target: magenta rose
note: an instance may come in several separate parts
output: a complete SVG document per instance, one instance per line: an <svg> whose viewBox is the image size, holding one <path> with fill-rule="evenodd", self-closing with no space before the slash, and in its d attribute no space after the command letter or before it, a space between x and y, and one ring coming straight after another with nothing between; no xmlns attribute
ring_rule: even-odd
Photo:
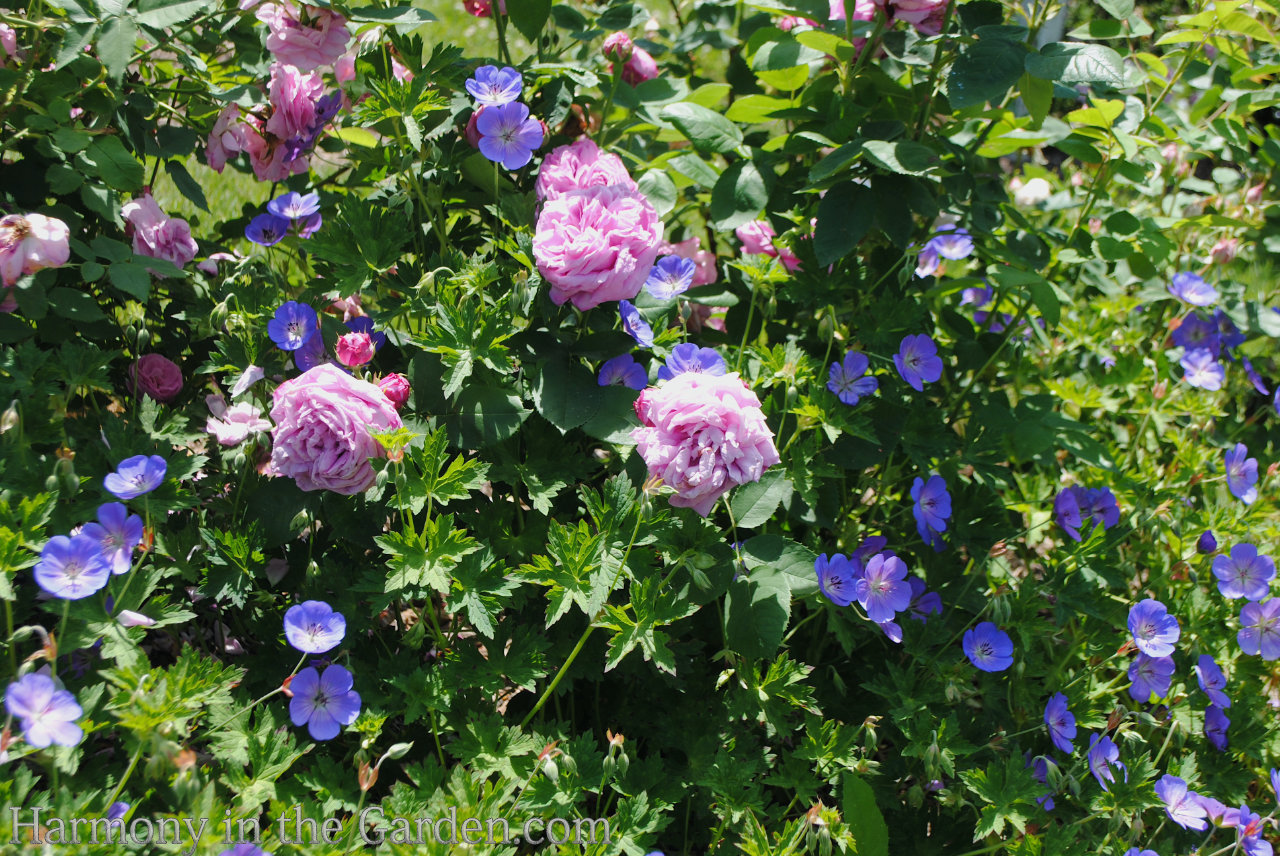
<svg viewBox="0 0 1280 856"><path fill-rule="evenodd" d="M402 423L391 401L383 391L372 383L354 378L332 364L324 363L279 386L274 393L271 467L275 474L293 478L303 491L328 490L347 495L361 493L373 485L376 476L369 459L384 456L383 449L370 432L384 433L402 427Z"/></svg>
<svg viewBox="0 0 1280 856"><path fill-rule="evenodd" d="M657 77L658 71L656 60L647 52L638 46L634 46L630 57L623 66L621 78L629 84L634 86Z"/></svg>
<svg viewBox="0 0 1280 856"><path fill-rule="evenodd" d="M335 346L336 357L344 365L350 367L362 366L373 359L376 349L370 335L365 332L351 332L339 337Z"/></svg>
<svg viewBox="0 0 1280 856"><path fill-rule="evenodd" d="M590 139L582 138L571 144L560 146L547 155L540 166L535 188L538 198L544 200L555 199L569 192L595 186L620 185L635 191L636 185L619 157L602 151Z"/></svg>
<svg viewBox="0 0 1280 856"><path fill-rule="evenodd" d="M181 370L177 364L160 354L151 353L142 356L131 365L129 370L130 384L135 395L142 393L159 402L170 402L180 393L183 386L183 378Z"/></svg>
<svg viewBox="0 0 1280 856"><path fill-rule="evenodd" d="M343 56L350 37L345 18L329 9L307 5L299 6L290 0L262 5L257 12L257 17L268 25L270 32L266 40L266 47L278 61L303 71L310 71L322 66L332 66Z"/></svg>
<svg viewBox="0 0 1280 856"><path fill-rule="evenodd" d="M569 301L579 310L589 309L605 302L633 298L639 293L654 264L663 234L662 220L643 195L620 185L592 187L570 193L547 202L538 219L532 248L539 271L551 285L550 296L557 306Z"/></svg>
<svg viewBox="0 0 1280 856"><path fill-rule="evenodd" d="M401 409L408 400L411 393L410 383L404 375L397 373L392 373L385 376L378 381L378 386L393 404L397 410Z"/></svg>
<svg viewBox="0 0 1280 856"><path fill-rule="evenodd" d="M705 517L722 495L738 485L759 480L765 469L781 461L755 394L748 389L736 373L719 376L696 372L678 374L658 387L646 388L634 405L642 426L631 433L650 473L675 490L677 495L669 501L673 506L688 507Z"/></svg>

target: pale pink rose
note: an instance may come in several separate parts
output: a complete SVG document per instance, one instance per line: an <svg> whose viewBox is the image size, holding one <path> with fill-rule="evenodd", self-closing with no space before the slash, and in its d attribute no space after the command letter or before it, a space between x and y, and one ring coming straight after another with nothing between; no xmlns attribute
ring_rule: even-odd
<svg viewBox="0 0 1280 856"><path fill-rule="evenodd" d="M212 415L206 422L206 431L214 436L220 445L229 446L238 445L254 433L271 431L272 423L264 418L260 408L247 402L238 403L229 407L222 395L210 395L205 398Z"/></svg>
<svg viewBox="0 0 1280 856"><path fill-rule="evenodd" d="M331 303L331 309L342 312L344 323L351 320L353 318L365 316L361 304L361 298L359 294L354 294L347 297L336 300Z"/></svg>
<svg viewBox="0 0 1280 856"><path fill-rule="evenodd" d="M919 31L927 35L937 35L941 33L947 7L949 0L884 0L892 18L909 22Z"/></svg>
<svg viewBox="0 0 1280 856"><path fill-rule="evenodd" d="M658 69L656 61L648 52L638 46L633 46L632 54L623 66L622 79L632 86L636 86L643 82L656 78L658 74Z"/></svg>
<svg viewBox="0 0 1280 856"><path fill-rule="evenodd" d="M240 257L233 253L221 252L210 254L206 259L196 263L196 268L207 275L214 276L218 274L218 262L223 261L238 261Z"/></svg>
<svg viewBox="0 0 1280 856"><path fill-rule="evenodd" d="M148 193L125 204L122 208L122 216L131 224L133 231L133 247L135 254L169 261L181 268L194 259L199 249L191 235L189 224L183 219L168 217Z"/></svg>
<svg viewBox="0 0 1280 856"><path fill-rule="evenodd" d="M266 40L266 48L282 63L307 71L336 63L343 55L350 37L345 18L329 9L306 5L299 6L290 0L262 5L255 15L271 29Z"/></svg>
<svg viewBox="0 0 1280 856"><path fill-rule="evenodd" d="M810 19L796 16L788 15L779 19L776 25L779 29L785 32L789 32L799 26L818 27L819 23ZM841 11L843 15L843 7Z"/></svg>
<svg viewBox="0 0 1280 856"><path fill-rule="evenodd" d="M405 66L393 55L391 58L391 67L394 78L401 83L407 83L412 81L414 76L410 70Z"/></svg>
<svg viewBox="0 0 1280 856"><path fill-rule="evenodd" d="M790 248L779 248L772 242L777 233L767 221L755 221L736 228L735 233L743 243L743 252L750 254L763 254L780 259L788 271L798 270L801 265L800 260Z"/></svg>
<svg viewBox="0 0 1280 856"><path fill-rule="evenodd" d="M355 367L368 363L373 357L375 353L375 347L370 334L363 332L350 332L339 337L334 348L338 359L344 366Z"/></svg>
<svg viewBox="0 0 1280 856"><path fill-rule="evenodd" d="M385 376L378 381L379 387L398 410L407 402L411 392L409 381L403 374L393 373Z"/></svg>
<svg viewBox="0 0 1280 856"><path fill-rule="evenodd" d="M20 278L46 268L55 268L66 264L69 258L69 228L63 221L35 213L23 215L7 215L0 219L0 282L6 287L14 285Z"/></svg>
<svg viewBox="0 0 1280 856"><path fill-rule="evenodd" d="M470 14L477 17L491 17L492 13L492 7L491 0L463 0L463 7ZM505 0L499 0L499 12L504 15L508 13Z"/></svg>
<svg viewBox="0 0 1280 856"><path fill-rule="evenodd" d="M634 45L630 37L624 32L618 31L607 36L602 45L602 53L604 57L613 61L627 62L631 57L634 50Z"/></svg>
<svg viewBox="0 0 1280 856"><path fill-rule="evenodd" d="M681 315L687 330L691 333L700 332L704 327L716 330L723 333L727 332L726 323L726 318L728 307L720 306L709 306L687 302L681 302Z"/></svg>
<svg viewBox="0 0 1280 856"><path fill-rule="evenodd" d="M546 200L554 199L569 192L595 186L621 185L630 190L636 190L636 185L619 157L610 153L602 152L592 140L583 137L570 144L557 147L543 159L535 185L536 193L539 199Z"/></svg>
<svg viewBox="0 0 1280 856"><path fill-rule="evenodd" d="M1225 264L1229 263L1235 259L1237 255L1240 241L1236 238L1223 238L1218 240L1211 250L1210 256L1213 262L1220 264Z"/></svg>
<svg viewBox="0 0 1280 856"><path fill-rule="evenodd" d="M228 159L246 150L246 126L239 121L241 115L240 108L234 104L230 104L221 111L209 136L206 149L206 159L209 167L218 172L222 171Z"/></svg>
<svg viewBox="0 0 1280 856"><path fill-rule="evenodd" d="M620 185L598 186L574 191L547 202L538 219L532 247L539 271L551 285L550 296L557 306L569 301L579 310L589 309L604 302L632 298L639 293L655 262L663 231L662 220L643 195Z"/></svg>
<svg viewBox="0 0 1280 856"><path fill-rule="evenodd" d="M692 285L695 287L714 283L717 279L716 257L713 253L700 249L700 238L695 236L675 244L664 242L659 249L659 256L672 254L695 261L695 271Z"/></svg>
<svg viewBox="0 0 1280 856"><path fill-rule="evenodd" d="M356 73L355 66L356 56L354 52L348 52L341 57L335 64L334 69L335 80L339 83L346 83L352 81L356 78Z"/></svg>
<svg viewBox="0 0 1280 856"><path fill-rule="evenodd" d="M180 393L183 386L183 379L181 370L177 364L160 354L150 353L142 356L131 365L129 371L130 386L134 394L144 394L159 402L170 402Z"/></svg>
<svg viewBox="0 0 1280 856"><path fill-rule="evenodd" d="M303 73L293 66L276 63L272 66L268 91L272 112L265 125L266 132L282 140L308 135L317 122L316 101L325 94L322 76L316 72Z"/></svg>
<svg viewBox="0 0 1280 856"><path fill-rule="evenodd" d="M375 473L369 461L384 454L382 447L369 432L389 432L404 426L385 393L372 383L354 378L336 366L326 362L279 386L274 393L271 465L274 474L294 478L301 490L329 490L348 495L363 492L374 484Z"/></svg>
<svg viewBox="0 0 1280 856"><path fill-rule="evenodd" d="M9 60L18 60L22 59L19 53L17 45L17 36L16 32L10 25L6 24L0 23L0 66L7 64Z"/></svg>
<svg viewBox="0 0 1280 856"><path fill-rule="evenodd" d="M670 505L691 508L705 518L720 497L739 484L758 481L766 468L781 461L758 399L735 372L721 376L687 371L658 386L645 389L634 405L642 426L631 433L652 477L658 477L678 494L669 501Z"/></svg>
<svg viewBox="0 0 1280 856"><path fill-rule="evenodd" d="M231 388L231 395L234 399L250 388L265 377L265 372L263 368L255 365L249 365Z"/></svg>
<svg viewBox="0 0 1280 856"><path fill-rule="evenodd" d="M885 0L854 0L853 21L869 22L874 21L878 12ZM843 22L846 18L844 0L830 0L829 19ZM866 41L864 37L855 37L853 42L856 51L860 52Z"/></svg>
<svg viewBox="0 0 1280 856"><path fill-rule="evenodd" d="M1265 181L1247 189L1244 196L1245 202L1249 204L1256 204L1260 202L1265 188Z"/></svg>

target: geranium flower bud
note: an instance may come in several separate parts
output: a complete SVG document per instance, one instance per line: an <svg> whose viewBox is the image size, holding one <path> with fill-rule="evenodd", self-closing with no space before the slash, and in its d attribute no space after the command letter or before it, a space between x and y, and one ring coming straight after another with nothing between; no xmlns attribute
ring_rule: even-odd
<svg viewBox="0 0 1280 856"><path fill-rule="evenodd" d="M1217 548L1217 542L1212 530L1206 530L1198 537L1196 548L1199 553L1204 554L1209 554L1215 552Z"/></svg>

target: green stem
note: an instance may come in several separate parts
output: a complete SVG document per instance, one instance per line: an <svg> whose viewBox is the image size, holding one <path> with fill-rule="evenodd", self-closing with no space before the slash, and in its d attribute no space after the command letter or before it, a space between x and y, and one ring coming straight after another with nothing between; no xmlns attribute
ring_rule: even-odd
<svg viewBox="0 0 1280 856"><path fill-rule="evenodd" d="M132 757L124 775L117 785L107 802L108 808L117 801L122 792L125 785L130 778L136 767L142 753L144 746L142 742L140 742Z"/></svg>

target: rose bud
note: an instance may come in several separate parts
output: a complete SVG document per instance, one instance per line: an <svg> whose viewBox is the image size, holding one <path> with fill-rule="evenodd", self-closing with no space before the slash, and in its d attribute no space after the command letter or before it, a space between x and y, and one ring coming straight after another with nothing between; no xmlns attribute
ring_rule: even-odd
<svg viewBox="0 0 1280 856"><path fill-rule="evenodd" d="M338 338L335 348L338 360L347 367L354 367L363 365L372 360L376 349L371 337L368 333L360 332L352 332Z"/></svg>
<svg viewBox="0 0 1280 856"><path fill-rule="evenodd" d="M610 60L624 63L631 59L634 49L634 44L628 35L624 32L615 32L608 36L603 43L602 52L605 57Z"/></svg>
<svg viewBox="0 0 1280 856"><path fill-rule="evenodd" d="M408 400L411 390L409 382L403 374L393 373L383 377L378 382L378 386L391 401L398 411Z"/></svg>
<svg viewBox="0 0 1280 856"><path fill-rule="evenodd" d="M129 368L130 387L135 395L144 394L159 402L168 402L174 399L181 391L183 384L182 372L174 362L159 354L151 353L142 356Z"/></svg>

